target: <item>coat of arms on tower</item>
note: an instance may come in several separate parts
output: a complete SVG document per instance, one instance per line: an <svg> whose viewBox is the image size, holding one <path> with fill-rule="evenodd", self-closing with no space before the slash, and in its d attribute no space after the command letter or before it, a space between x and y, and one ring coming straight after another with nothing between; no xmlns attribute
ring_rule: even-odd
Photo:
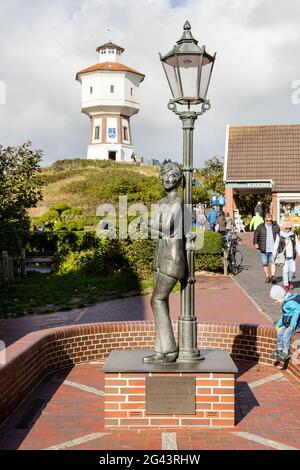
<svg viewBox="0 0 300 470"><path fill-rule="evenodd" d="M116 128L108 128L108 137L111 138L115 138L116 136Z"/></svg>

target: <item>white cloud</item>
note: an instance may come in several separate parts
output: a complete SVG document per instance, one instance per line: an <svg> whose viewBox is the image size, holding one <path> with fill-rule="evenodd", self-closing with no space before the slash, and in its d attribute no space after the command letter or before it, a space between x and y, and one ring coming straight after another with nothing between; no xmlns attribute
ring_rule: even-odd
<svg viewBox="0 0 300 470"><path fill-rule="evenodd" d="M96 47L109 38L126 48L122 62L144 73L146 77L140 87L141 111L131 119L136 152L148 158L169 156L181 161L182 137L179 119L166 108L170 94L157 52L166 53L181 36L182 26L186 19L190 20L194 36L212 53L217 51L217 58L208 95L212 105L212 109L198 120L195 131L194 146L195 164L199 165L204 159L214 154L223 155L226 124L298 123L300 107L292 104L292 82L300 78L300 64L299 53L300 41L298 23L300 4L297 0L286 2L266 0L189 0L172 3L168 0L48 0L3 0L0 4L0 43L1 47L0 78L6 85L6 105L0 105L0 142L5 145L20 143L30 138L35 146L45 150L45 164L60 158L85 155L88 132L88 118L80 113L80 84L74 80L76 72L97 62Z"/></svg>

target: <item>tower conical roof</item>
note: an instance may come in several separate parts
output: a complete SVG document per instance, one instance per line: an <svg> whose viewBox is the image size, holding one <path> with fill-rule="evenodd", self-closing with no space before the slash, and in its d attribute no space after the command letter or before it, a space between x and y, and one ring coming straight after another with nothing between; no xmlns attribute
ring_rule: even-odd
<svg viewBox="0 0 300 470"><path fill-rule="evenodd" d="M144 79L145 75L123 64L115 62L104 62L102 63L98 63L80 71L76 74L76 80L78 80L79 79L79 75L91 72L98 71L117 71L130 72L138 75L142 77L142 81Z"/></svg>
<svg viewBox="0 0 300 470"><path fill-rule="evenodd" d="M102 49L111 48L115 48L119 50L122 53L126 50L120 46L119 46L115 44L110 41L106 43L98 47L97 47L96 51L98 52Z"/></svg>

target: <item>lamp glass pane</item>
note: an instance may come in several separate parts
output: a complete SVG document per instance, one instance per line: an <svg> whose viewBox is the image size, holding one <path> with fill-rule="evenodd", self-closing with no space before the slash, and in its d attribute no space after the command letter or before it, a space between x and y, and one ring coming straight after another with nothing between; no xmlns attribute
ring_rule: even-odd
<svg viewBox="0 0 300 470"><path fill-rule="evenodd" d="M202 66L201 78L200 87L200 96L204 101L206 98L206 96L208 88L210 78L213 64L213 62L210 62Z"/></svg>
<svg viewBox="0 0 300 470"><path fill-rule="evenodd" d="M197 98L198 94L198 90L197 81L199 65L201 55L197 55L180 54L178 57L178 64L179 62L181 80L183 92L183 96L186 98Z"/></svg>
<svg viewBox="0 0 300 470"><path fill-rule="evenodd" d="M167 77L168 81L173 97L174 98L181 96L180 85L178 74L178 69L174 64L174 66L167 63L163 61L162 63Z"/></svg>

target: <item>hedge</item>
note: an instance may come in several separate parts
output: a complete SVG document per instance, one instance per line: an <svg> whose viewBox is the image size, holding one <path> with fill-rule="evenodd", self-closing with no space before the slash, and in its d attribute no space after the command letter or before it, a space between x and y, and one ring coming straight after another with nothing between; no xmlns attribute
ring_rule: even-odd
<svg viewBox="0 0 300 470"><path fill-rule="evenodd" d="M32 232L27 247L30 251L47 252L54 252L54 265L57 272L64 273L80 270L89 276L101 276L121 271L133 273L141 278L149 276L153 268L153 262L156 240L132 239L111 240L97 238L94 232L80 232L62 231L60 232ZM210 232L204 232L204 246L195 253L195 266L196 270L218 271L222 269L222 238L218 233Z"/></svg>
<svg viewBox="0 0 300 470"><path fill-rule="evenodd" d="M30 237L25 250L32 252L50 252L55 253L59 251L66 251L64 252L86 250L97 247L98 241L94 232L86 231L65 231L47 231L43 232L39 231L30 232Z"/></svg>
<svg viewBox="0 0 300 470"><path fill-rule="evenodd" d="M222 258L222 237L218 232L204 231L204 243L202 248L196 251L195 256L195 270L202 270L215 272L222 271L223 267Z"/></svg>

